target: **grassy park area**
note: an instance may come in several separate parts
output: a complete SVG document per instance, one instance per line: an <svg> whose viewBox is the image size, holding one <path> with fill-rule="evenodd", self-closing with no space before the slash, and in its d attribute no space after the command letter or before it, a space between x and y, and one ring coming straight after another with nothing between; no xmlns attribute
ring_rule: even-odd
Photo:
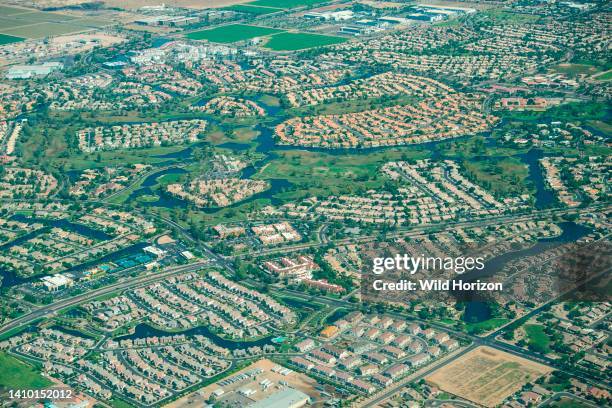
<svg viewBox="0 0 612 408"><path fill-rule="evenodd" d="M518 159L514 158L507 158L499 160L467 160L463 162L468 174L475 182L496 194L500 196L513 196L527 193L527 179L529 175L527 166Z"/></svg>
<svg viewBox="0 0 612 408"><path fill-rule="evenodd" d="M469 334L473 334L484 333L495 329L509 322L509 319L505 318L493 318L480 322L474 323L470 323L466 324L466 328Z"/></svg>
<svg viewBox="0 0 612 408"><path fill-rule="evenodd" d="M553 67L554 71L565 74L572 77L583 74L586 75L591 75L597 73L598 69L592 65L584 64L577 64L563 63Z"/></svg>
<svg viewBox="0 0 612 408"><path fill-rule="evenodd" d="M528 344L529 348L537 352L544 353L548 353L550 350L549 346L550 340L548 336L544 331L544 327L539 325L525 325L524 329L528 339Z"/></svg>
<svg viewBox="0 0 612 408"><path fill-rule="evenodd" d="M10 387L14 389L38 389L46 387L52 384L51 381L43 377L31 366L11 356L4 352L0 352L0 366L3 370L0 370L0 387Z"/></svg>
<svg viewBox="0 0 612 408"><path fill-rule="evenodd" d="M371 152L367 154L355 154L337 155L306 151L277 151L279 157L262 168L255 178L262 179L271 179L284 178L294 185L295 189L278 195L279 198L288 200L327 194L348 194L361 192L371 189L380 188L389 180L378 172L381 165L390 160L399 160L406 157L420 159L428 156L426 152L412 151L387 150L383 152Z"/></svg>

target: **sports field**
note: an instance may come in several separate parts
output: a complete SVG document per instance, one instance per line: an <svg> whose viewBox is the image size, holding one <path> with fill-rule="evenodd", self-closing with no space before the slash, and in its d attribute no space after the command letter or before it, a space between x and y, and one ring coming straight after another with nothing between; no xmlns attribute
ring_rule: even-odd
<svg viewBox="0 0 612 408"><path fill-rule="evenodd" d="M282 32L281 30L263 27L239 24L231 24L210 29L193 32L186 35L187 38L195 40L206 40L218 43L229 43L251 39L257 37L266 36Z"/></svg>
<svg viewBox="0 0 612 408"><path fill-rule="evenodd" d="M0 45L8 44L10 43L19 42L24 40L24 38L18 37L2 34L0 34Z"/></svg>
<svg viewBox="0 0 612 408"><path fill-rule="evenodd" d="M316 34L302 33L281 33L273 36L270 39L265 45L265 47L276 51L288 51L299 50L322 46L337 44L347 41L346 38Z"/></svg>
<svg viewBox="0 0 612 408"><path fill-rule="evenodd" d="M536 379L552 371L550 367L537 363L488 347L479 347L431 374L426 380L445 391L487 407L493 407L501 404L504 399L521 389L523 385Z"/></svg>

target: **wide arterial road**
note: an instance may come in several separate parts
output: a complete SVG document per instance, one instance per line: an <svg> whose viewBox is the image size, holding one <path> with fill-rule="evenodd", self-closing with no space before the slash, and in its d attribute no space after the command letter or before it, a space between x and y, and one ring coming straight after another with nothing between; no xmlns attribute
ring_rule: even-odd
<svg viewBox="0 0 612 408"><path fill-rule="evenodd" d="M162 272L139 277L128 281L120 282L94 290L44 306L11 321L0 328L0 335L12 330L26 325L40 318L48 316L68 307L77 305L107 294L147 284L173 276L195 271L208 264L208 262L198 262L190 264L172 267L167 269Z"/></svg>

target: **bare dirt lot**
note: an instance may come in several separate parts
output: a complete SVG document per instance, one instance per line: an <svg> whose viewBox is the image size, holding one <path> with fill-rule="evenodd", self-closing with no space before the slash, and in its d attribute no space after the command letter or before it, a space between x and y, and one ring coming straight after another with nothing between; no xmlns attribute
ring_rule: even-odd
<svg viewBox="0 0 612 408"><path fill-rule="evenodd" d="M405 4L403 3L394 2L390 1L374 0L360 0L359 3L367 5L371 7L378 8L401 8L405 6Z"/></svg>
<svg viewBox="0 0 612 408"><path fill-rule="evenodd" d="M506 398L521 389L523 385L536 379L553 370L547 366L537 363L488 347L480 347L436 371L425 379L445 391L487 407L493 407L499 405Z"/></svg>
<svg viewBox="0 0 612 408"><path fill-rule="evenodd" d="M470 8L479 10L483 10L495 7L495 5L491 4L487 4L475 2L476 3L456 1L438 0L424 0L417 3L420 5L422 4L425 5L431 5L447 7Z"/></svg>
<svg viewBox="0 0 612 408"><path fill-rule="evenodd" d="M165 0L157 2L149 0L103 0L108 7L117 7L125 9L133 9L145 6L151 6L164 4L168 7L179 7L197 9L213 8L230 6L236 4L241 4L254 0Z"/></svg>

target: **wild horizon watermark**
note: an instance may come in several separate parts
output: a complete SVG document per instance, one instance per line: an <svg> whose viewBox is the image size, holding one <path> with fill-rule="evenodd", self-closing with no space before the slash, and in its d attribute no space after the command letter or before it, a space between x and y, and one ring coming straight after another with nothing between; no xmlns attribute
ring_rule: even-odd
<svg viewBox="0 0 612 408"><path fill-rule="evenodd" d="M434 249L433 253L428 253L418 246L411 242L403 247L397 243L374 243L364 248L361 272L361 301L400 303L431 300L447 303L466 301L493 301L497 303L519 302L526 304L540 304L552 299L610 301L609 291L605 290L605 281L609 280L612 263L610 256L610 243L606 240L597 243L565 243L542 248L538 251L510 248L504 243L487 243L486 247L477 245L467 245L453 248L448 255Z"/></svg>

